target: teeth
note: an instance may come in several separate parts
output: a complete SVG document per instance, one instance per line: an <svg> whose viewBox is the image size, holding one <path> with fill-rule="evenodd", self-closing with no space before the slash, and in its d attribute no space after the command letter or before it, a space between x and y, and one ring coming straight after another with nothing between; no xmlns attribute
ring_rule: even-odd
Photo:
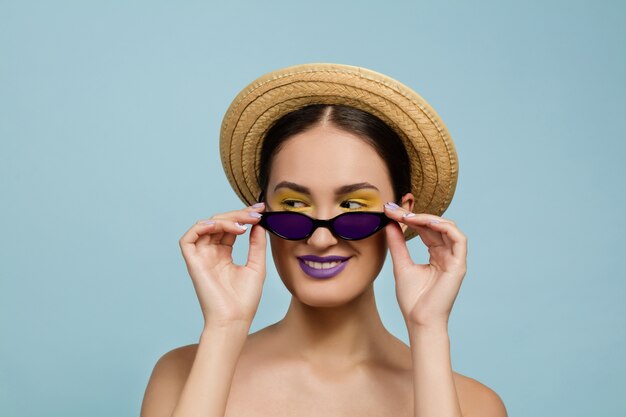
<svg viewBox="0 0 626 417"><path fill-rule="evenodd" d="M310 267L316 269L327 269L332 268L340 264L342 262L337 261L331 262L324 262L322 263L318 262L314 262L305 260L304 263Z"/></svg>

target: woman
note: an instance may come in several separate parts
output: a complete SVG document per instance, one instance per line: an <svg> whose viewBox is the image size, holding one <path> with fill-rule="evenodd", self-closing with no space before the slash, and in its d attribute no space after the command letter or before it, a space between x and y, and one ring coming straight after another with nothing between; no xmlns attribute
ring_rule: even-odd
<svg viewBox="0 0 626 417"><path fill-rule="evenodd" d="M241 92L230 107L222 124L221 155L227 175L237 194L250 206L195 223L179 241L206 322L198 344L171 350L157 362L145 394L141 417L183 416L507 416L498 394L473 379L452 372L447 328L448 318L466 270L466 238L453 222L438 216L447 208L456 184L456 155L445 126L431 107L413 91L384 75L358 68L329 63L290 67L261 77ZM274 262L280 276L293 298L284 319L251 335L247 335L258 306L265 277L266 235L268 229ZM376 308L373 284L383 265L387 251L391 252L398 303L408 328L410 347L385 330ZM417 235L429 249L430 263L420 266L412 261L405 240ZM245 267L233 264L231 253L235 238L249 230L249 255Z"/></svg>

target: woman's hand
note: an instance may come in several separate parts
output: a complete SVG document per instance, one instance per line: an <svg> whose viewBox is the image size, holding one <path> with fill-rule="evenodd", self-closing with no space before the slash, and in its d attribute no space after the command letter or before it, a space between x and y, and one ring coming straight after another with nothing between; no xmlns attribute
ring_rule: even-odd
<svg viewBox="0 0 626 417"><path fill-rule="evenodd" d="M386 228L387 241L392 256L396 287L396 295L403 315L408 325L419 328L442 327L447 329L448 319L466 271L467 239L452 221L428 214L415 214L395 205L387 204L385 208L385 215L399 223L391 222ZM429 264L415 264L412 260L401 229L398 223L404 224L408 227L415 230L428 249L430 255Z"/></svg>
<svg viewBox="0 0 626 417"><path fill-rule="evenodd" d="M264 229L256 225L265 206L261 203L244 209L217 215L207 220L199 221L180 238L179 244L200 303L205 322L205 328L228 326L232 324L250 325L258 307L266 272L266 238ZM233 263L232 254L233 245L237 236L243 234L251 226L249 251L246 265L237 265Z"/></svg>

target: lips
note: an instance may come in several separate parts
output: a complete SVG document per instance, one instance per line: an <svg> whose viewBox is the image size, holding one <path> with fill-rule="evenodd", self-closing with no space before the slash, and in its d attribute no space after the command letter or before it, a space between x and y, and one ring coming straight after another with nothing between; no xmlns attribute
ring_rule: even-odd
<svg viewBox="0 0 626 417"><path fill-rule="evenodd" d="M333 256L322 257L311 255L298 257L298 258L301 269L308 275L314 278L321 279L325 279L333 277L340 273L347 265L349 257Z"/></svg>

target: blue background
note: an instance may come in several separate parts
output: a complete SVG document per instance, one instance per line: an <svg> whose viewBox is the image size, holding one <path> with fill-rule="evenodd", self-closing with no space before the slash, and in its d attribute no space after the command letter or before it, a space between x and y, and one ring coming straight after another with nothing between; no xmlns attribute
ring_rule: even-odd
<svg viewBox="0 0 626 417"><path fill-rule="evenodd" d="M137 416L146 384L156 359L172 348L198 341L203 319L177 241L196 220L241 206L223 174L218 153L219 126L230 101L249 82L269 70L304 62L338 62L367 67L387 74L414 88L439 112L453 135L461 163L456 197L445 216L454 219L470 239L469 269L450 321L454 369L485 383L501 395L511 416L625 416L626 289L625 222L626 102L625 3L616 1L367 2L363 1L98 2L38 1L0 1L0 416ZM252 332L283 318L289 295L271 266ZM375 285L380 311L387 328L407 342L406 332L395 298L389 262ZM424 248L418 238L409 243L416 259L424 259ZM236 258L243 261L247 245L238 241Z"/></svg>

